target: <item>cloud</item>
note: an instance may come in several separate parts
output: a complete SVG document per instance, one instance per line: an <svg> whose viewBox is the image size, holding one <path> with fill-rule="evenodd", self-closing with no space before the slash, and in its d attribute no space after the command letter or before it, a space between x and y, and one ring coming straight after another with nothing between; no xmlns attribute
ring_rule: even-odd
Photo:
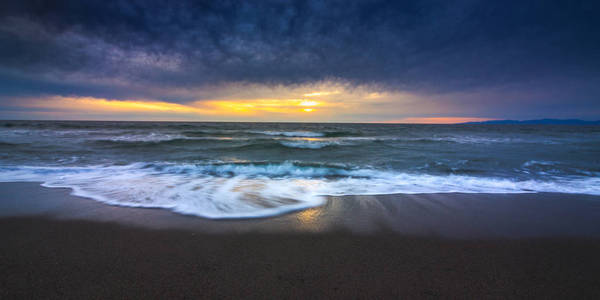
<svg viewBox="0 0 600 300"><path fill-rule="evenodd" d="M600 30L599 3L592 1L435 1L182 1L46 1L18 1L4 1L0 6L0 98L55 95L117 99L144 99L181 103L208 99L237 87L253 87L258 94L265 89L284 87L288 90L325 82L385 93L405 93L444 100L438 105L458 107L469 101L485 108L490 100L472 95L490 95L490 91L525 94L533 88L562 86L557 95L579 94L571 99L558 98L554 93L530 98L530 107L537 108L542 98L561 103L598 106L597 102L591 103L600 93L591 87L600 83L600 41L596 33ZM587 87L588 94L574 90L573 86ZM514 112L518 107L507 105L507 111ZM462 93L470 95L464 98L451 96Z"/></svg>

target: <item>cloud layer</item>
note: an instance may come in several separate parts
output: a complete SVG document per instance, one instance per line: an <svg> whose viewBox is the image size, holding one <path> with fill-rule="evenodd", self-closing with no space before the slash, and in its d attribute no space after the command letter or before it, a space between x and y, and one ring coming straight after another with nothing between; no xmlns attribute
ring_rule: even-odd
<svg viewBox="0 0 600 300"><path fill-rule="evenodd" d="M546 115L558 114L568 107L577 107L571 115L590 117L600 112L600 39L597 34L600 30L600 1L223 1L2 1L0 11L0 99L52 95L126 99L148 99L181 103L214 98L214 94L240 86L295 87L331 82L388 93L410 93L458 108L465 104L482 108L472 113L489 116L500 108L507 115L519 115L522 109L544 111L543 104L553 106Z"/></svg>

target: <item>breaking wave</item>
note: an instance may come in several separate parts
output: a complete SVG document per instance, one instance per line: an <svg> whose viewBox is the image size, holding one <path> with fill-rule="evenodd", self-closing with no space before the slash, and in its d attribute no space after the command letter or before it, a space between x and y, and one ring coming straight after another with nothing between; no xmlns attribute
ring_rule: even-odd
<svg viewBox="0 0 600 300"><path fill-rule="evenodd" d="M304 164L292 162L274 163L260 162L197 164L179 164L156 162L152 163L137 163L121 166L53 167L0 167L0 181L27 181L42 182L45 187L71 187L75 195L87 197L112 205L165 208L179 213L211 218L250 218L270 216L321 205L325 200L324 195L363 195L403 193L439 193L443 192L490 193L561 192L600 195L600 177L572 177L556 178L552 181L528 180L519 181L502 178L481 177L458 175L434 175L394 172L363 168L356 168L340 165Z"/></svg>

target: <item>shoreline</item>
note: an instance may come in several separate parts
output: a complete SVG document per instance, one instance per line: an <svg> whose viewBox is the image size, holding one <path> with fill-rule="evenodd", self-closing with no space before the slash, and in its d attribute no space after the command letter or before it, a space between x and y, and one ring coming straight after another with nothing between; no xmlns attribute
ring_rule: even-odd
<svg viewBox="0 0 600 300"><path fill-rule="evenodd" d="M393 232L404 235L470 239L550 237L585 237L600 238L600 196L576 194L544 193L502 194L477 194L457 193L368 195L328 197L323 205L266 218L224 219L211 219L177 213L164 208L145 208L111 205L91 199L72 195L72 190L68 188L49 188L33 182L0 183L0 218L20 216L40 216L56 220L78 220L113 223L151 229L179 229L204 233L254 232L275 233L323 233L335 231L345 231L362 234L370 234L378 232Z"/></svg>
<svg viewBox="0 0 600 300"><path fill-rule="evenodd" d="M249 298L439 298L557 298L600 298L600 261L596 258L600 250L599 202L597 197L566 196L561 194L491 195L448 194L440 195L402 195L331 197L324 206L267 219L211 220L181 215L161 209L148 209L110 206L93 200L69 195L69 188L44 188L34 183L0 183L0 298Z"/></svg>

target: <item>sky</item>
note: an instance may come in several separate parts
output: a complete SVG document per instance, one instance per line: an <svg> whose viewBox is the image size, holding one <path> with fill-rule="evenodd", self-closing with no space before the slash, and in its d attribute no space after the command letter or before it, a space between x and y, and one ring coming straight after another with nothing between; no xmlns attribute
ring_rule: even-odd
<svg viewBox="0 0 600 300"><path fill-rule="evenodd" d="M588 120L600 119L600 1L432 1L151 1L110 0L60 1L5 0L0 2L0 119L232 121L452 123L496 119L576 118Z"/></svg>

